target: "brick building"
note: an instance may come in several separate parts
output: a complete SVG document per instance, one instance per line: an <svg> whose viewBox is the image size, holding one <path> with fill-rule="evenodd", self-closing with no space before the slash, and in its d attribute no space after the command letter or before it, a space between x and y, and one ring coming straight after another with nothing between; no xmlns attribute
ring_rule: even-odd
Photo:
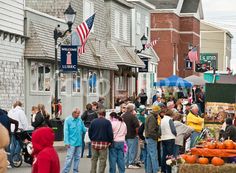
<svg viewBox="0 0 236 173"><path fill-rule="evenodd" d="M158 38L160 38L159 42L154 48L158 55L160 59L158 67L158 79L164 78L170 76L174 74L179 76L184 77L188 76L194 73L194 69L192 70L185 70L185 59L187 58L188 50L189 45L197 46L199 54L200 34L200 19L203 19L203 13L201 0L190 1L188 0L159 0L155 1L151 0L147 0L156 5L156 9L151 12L151 40Z"/></svg>

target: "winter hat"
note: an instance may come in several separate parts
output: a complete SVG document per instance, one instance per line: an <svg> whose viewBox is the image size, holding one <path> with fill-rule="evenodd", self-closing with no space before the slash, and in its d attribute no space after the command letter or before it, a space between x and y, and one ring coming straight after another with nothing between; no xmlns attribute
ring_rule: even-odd
<svg viewBox="0 0 236 173"><path fill-rule="evenodd" d="M140 113L144 111L145 110L145 106L144 105L140 105L138 110Z"/></svg>
<svg viewBox="0 0 236 173"><path fill-rule="evenodd" d="M161 111L161 110L160 106L158 106L154 105L153 107L152 105L152 112L155 113L159 114Z"/></svg>

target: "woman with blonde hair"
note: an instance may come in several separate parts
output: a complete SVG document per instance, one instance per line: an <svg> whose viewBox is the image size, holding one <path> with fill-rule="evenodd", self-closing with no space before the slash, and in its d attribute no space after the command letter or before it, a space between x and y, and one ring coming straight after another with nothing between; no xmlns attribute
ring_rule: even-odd
<svg viewBox="0 0 236 173"><path fill-rule="evenodd" d="M35 120L36 121L32 122L32 126L36 129L41 127L45 127L46 126L51 127L51 125L49 121L50 117L50 115L46 112L45 107L43 104L38 104L38 112L36 113Z"/></svg>

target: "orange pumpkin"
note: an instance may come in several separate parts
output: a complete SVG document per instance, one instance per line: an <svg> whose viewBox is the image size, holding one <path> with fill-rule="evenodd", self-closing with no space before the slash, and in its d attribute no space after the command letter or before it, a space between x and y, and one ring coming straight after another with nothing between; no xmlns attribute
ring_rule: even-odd
<svg viewBox="0 0 236 173"><path fill-rule="evenodd" d="M216 148L216 144L213 142L207 142L207 148L211 149L215 149Z"/></svg>
<svg viewBox="0 0 236 173"><path fill-rule="evenodd" d="M192 164L194 164L196 161L196 156L194 155L188 155L186 158L186 162Z"/></svg>
<svg viewBox="0 0 236 173"><path fill-rule="evenodd" d="M185 161L188 156L187 154L183 154L179 156L181 156L181 159L182 157Z"/></svg>
<svg viewBox="0 0 236 173"><path fill-rule="evenodd" d="M234 144L232 140L229 139L224 141L224 146L225 144L226 149L234 149Z"/></svg>
<svg viewBox="0 0 236 173"><path fill-rule="evenodd" d="M225 149L225 147L224 143L220 142L217 142L216 144L216 148L219 149Z"/></svg>
<svg viewBox="0 0 236 173"><path fill-rule="evenodd" d="M220 166L224 164L224 160L218 157L213 157L211 161L212 164L216 166Z"/></svg>
<svg viewBox="0 0 236 173"><path fill-rule="evenodd" d="M234 149L236 149L236 142L234 142Z"/></svg>
<svg viewBox="0 0 236 173"><path fill-rule="evenodd" d="M208 164L209 162L208 158L202 157L198 159L198 163L203 164Z"/></svg>

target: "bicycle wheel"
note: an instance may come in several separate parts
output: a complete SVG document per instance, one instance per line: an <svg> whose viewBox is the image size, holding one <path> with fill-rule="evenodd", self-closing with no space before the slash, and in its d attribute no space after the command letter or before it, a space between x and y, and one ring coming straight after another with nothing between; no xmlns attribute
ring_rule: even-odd
<svg viewBox="0 0 236 173"><path fill-rule="evenodd" d="M22 154L17 154L17 153L13 155L12 158L12 159L11 163L12 167L16 167L17 168L21 166L23 161L23 159L21 155Z"/></svg>

